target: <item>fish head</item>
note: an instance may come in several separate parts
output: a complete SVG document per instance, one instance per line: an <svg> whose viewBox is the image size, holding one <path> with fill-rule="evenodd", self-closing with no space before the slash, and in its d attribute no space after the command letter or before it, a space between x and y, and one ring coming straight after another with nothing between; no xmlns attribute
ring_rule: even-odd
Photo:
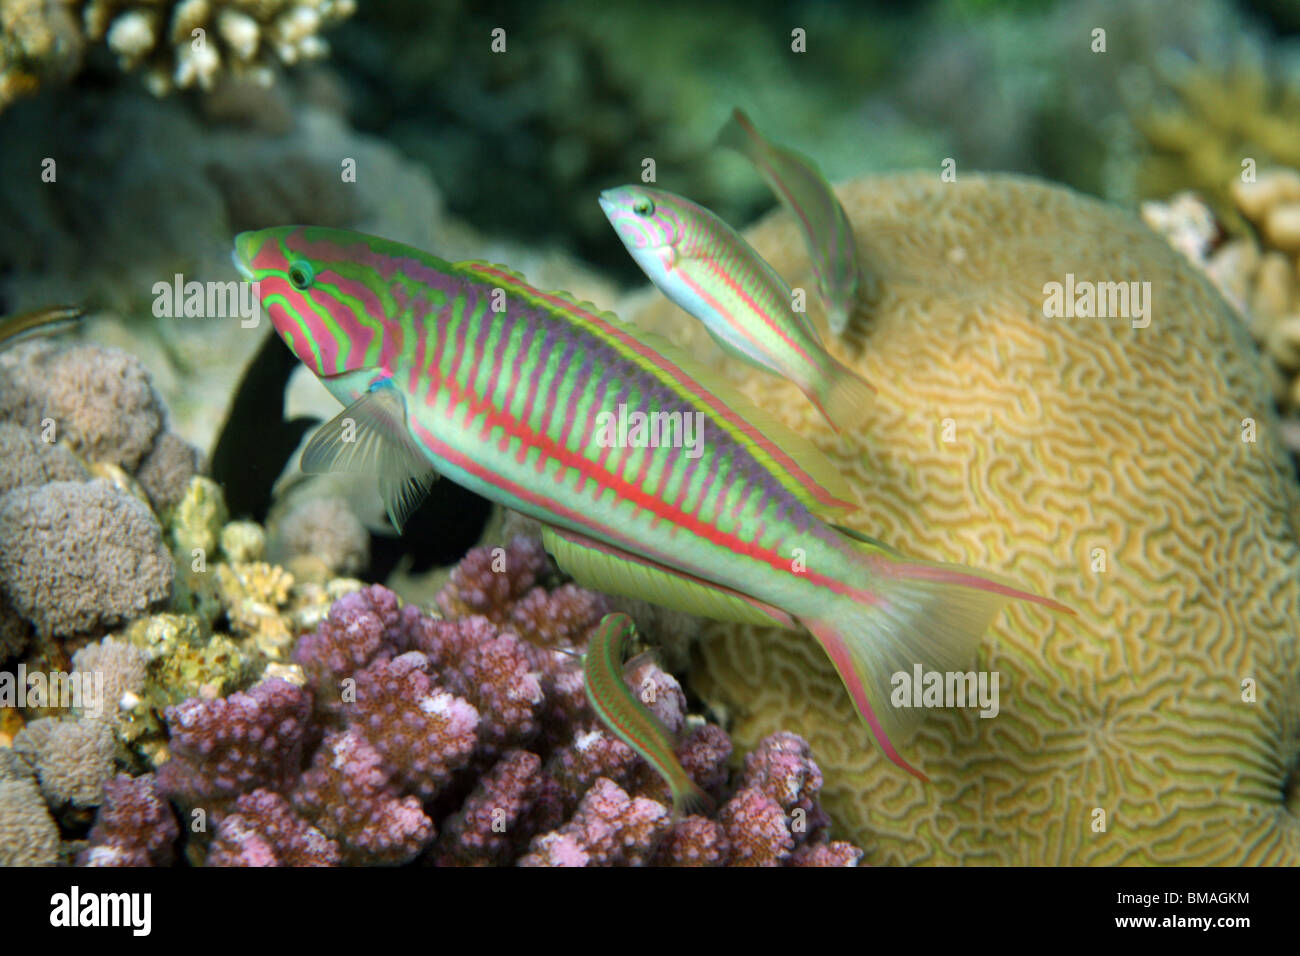
<svg viewBox="0 0 1300 956"><path fill-rule="evenodd" d="M375 292L377 282L383 283L382 256L376 245L385 241L349 231L314 227L287 226L240 233L235 237L232 257L235 267L245 279L254 283L264 312L296 357L326 383L366 369L382 369L400 341L400 327L386 315Z"/></svg>
<svg viewBox="0 0 1300 956"><path fill-rule="evenodd" d="M682 240L684 233L676 199L672 194L636 185L629 185L603 191L599 198L601 208L629 252L642 268L653 275L651 268L657 264L670 264L675 249Z"/></svg>

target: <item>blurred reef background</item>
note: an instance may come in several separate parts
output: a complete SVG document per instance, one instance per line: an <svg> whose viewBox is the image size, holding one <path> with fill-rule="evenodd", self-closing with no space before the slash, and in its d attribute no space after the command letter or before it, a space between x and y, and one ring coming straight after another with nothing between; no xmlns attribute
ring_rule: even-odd
<svg viewBox="0 0 1300 956"><path fill-rule="evenodd" d="M90 313L77 333L0 352L0 666L106 672L114 701L105 715L0 707L0 863L222 864L853 865L860 862L1192 863L1300 861L1300 671L1296 664L1296 455L1300 453L1300 2L1288 0L937 0L902 2L689 2L394 0L0 0L0 316L72 302ZM371 232L453 259L485 259L672 334L672 318L610 230L595 197L655 164L657 185L709 206L789 270L803 270L769 190L744 160L712 145L732 107L742 106L772 141L806 152L882 236L932 240L934 256L876 264L943 297L969 281L969 296L1023 293L1013 274L982 281L953 249L1015 247L1008 222L1033 221L1053 262L1093 262L1080 238L1118 242L1136 281L1159 274L1187 305L1176 326L1204 352L1101 363L1092 399L1153 372L1200 376L1207 407L1263 422L1262 471L1215 491L1250 503L1229 517L1192 505L1187 523L1208 537L1269 528L1266 545L1240 559L1277 587L1291 620L1254 605L1240 617L1166 614L1156 599L1132 597L1178 667L1219 667L1202 634L1223 631L1235 657L1273 668L1277 706L1241 732L1260 779L1214 754L1151 775L1178 790L1202 837L1157 822L1124 830L1119 850L1045 836L1058 825L1025 804L1058 805L1056 786L1106 787L1169 742L1148 727L1071 783L1031 767L996 824L953 802L952 818L834 740L845 713L745 691L775 675L806 674L781 684L835 697L825 672L763 637L620 601L664 655L647 677L664 688L661 718L684 732L686 760L720 804L713 816L669 821L658 779L593 721L570 657L608 600L564 581L523 522L442 481L401 539L391 533L369 482L296 475L298 442L338 406L269 331L227 317L158 315L157 283L232 281L231 238L240 231L296 222ZM959 524L950 549L898 515L923 506L859 473L857 487L886 501L872 516L930 556L1046 576L1060 556ZM922 187L880 174L939 171L949 158L991 218L982 238L947 220ZM386 736L327 704L329 682L353 676L403 716L410 733ZM1073 700L1024 719L1102 727L1088 746L1106 753L1107 700ZM1071 669L1090 654L1140 655L1128 633L1109 651L1074 643L1040 686L1057 695L1087 682ZM1188 550L1185 603L1251 604L1193 574ZM284 733L270 754L239 746L262 709ZM1000 665L1029 679L1040 647L1012 636ZM503 584L483 572L488 546L509 547L519 567ZM981 765L971 727L953 726L952 765ZM1049 193L977 170L1037 177L1109 205ZM213 832L180 834L177 809L210 807ZM1043 523L1009 508L1000 521L1033 539ZM509 807L510 839L495 838L485 807ZM1210 706L1183 728L1234 720ZM896 475L921 474L924 456L903 454ZM1161 562L1134 553L1130 563L1157 578ZM1004 407L971 388L980 415ZM1253 835L1235 856L1223 831ZM57 443L38 440L48 418L60 424ZM1141 522L1122 507L1096 521ZM1163 671L1133 681L1155 694ZM440 700L433 719L412 700ZM932 395L957 402L940 376ZM1174 495L1184 466L1169 458ZM904 450L908 433L881 427Z"/></svg>

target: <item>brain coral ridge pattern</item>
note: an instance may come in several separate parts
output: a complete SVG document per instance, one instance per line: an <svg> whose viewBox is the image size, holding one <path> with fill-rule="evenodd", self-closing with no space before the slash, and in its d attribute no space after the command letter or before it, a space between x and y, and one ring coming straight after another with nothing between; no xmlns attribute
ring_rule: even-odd
<svg viewBox="0 0 1300 956"><path fill-rule="evenodd" d="M1017 177L901 175L863 178L838 188L874 289L855 327L859 342L834 348L880 390L872 417L860 435L837 438L793 387L725 362L699 326L663 300L629 316L708 356L753 399L820 444L853 482L861 505L852 525L921 558L960 562L1014 579L1077 610L1074 619L1023 603L1008 605L984 636L974 668L1000 674L998 716L983 720L974 709L931 711L902 750L933 782L923 786L890 764L859 725L829 663L810 638L792 632L712 623L696 652L695 689L731 716L733 737L745 749L775 729L795 730L810 742L826 774L825 806L872 863L1121 864L1300 864L1300 667L1296 654L1300 620L1300 490L1281 445L1255 348L1227 305L1172 249L1125 212L1060 188ZM1046 317L1044 287L1069 275L1077 282L1150 282L1150 326L1135 329L1130 318ZM794 221L778 210L750 230L747 237L793 286L811 287L813 275ZM1254 420L1257 441L1243 441L1245 418Z"/></svg>

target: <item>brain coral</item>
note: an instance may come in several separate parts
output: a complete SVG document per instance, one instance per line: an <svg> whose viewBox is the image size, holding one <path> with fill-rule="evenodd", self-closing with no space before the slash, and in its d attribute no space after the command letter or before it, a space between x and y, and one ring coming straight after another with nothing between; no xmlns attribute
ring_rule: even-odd
<svg viewBox="0 0 1300 956"><path fill-rule="evenodd" d="M1300 676L1296 637L1300 627L1300 490L1282 450L1254 346L1227 306L1178 254L1125 213L1071 192L1022 178L966 176L947 185L934 176L902 175L857 180L840 188L866 268L879 280L861 323L858 355L844 354L880 391L866 430L840 442L793 386L722 360L700 327L662 299L628 315L715 359L754 398L822 446L851 479L863 507L851 524L923 558L958 561L1010 576L1077 609L1074 619L1019 603L1004 610L984 637L975 667L1000 673L1000 713L983 720L972 710L932 710L904 750L933 780L925 786L886 761L858 723L828 661L808 636L736 625L711 625L698 648L692 679L698 691L731 714L733 737L745 749L779 728L807 738L825 773L825 806L872 863L1165 864L1300 863ZM1150 282L1151 325L1140 329L1124 318L1046 318L1044 285L1076 280ZM811 287L812 273L793 220L777 212L749 231L748 238L794 286ZM1258 441L1252 441L1242 419L1255 419Z"/></svg>

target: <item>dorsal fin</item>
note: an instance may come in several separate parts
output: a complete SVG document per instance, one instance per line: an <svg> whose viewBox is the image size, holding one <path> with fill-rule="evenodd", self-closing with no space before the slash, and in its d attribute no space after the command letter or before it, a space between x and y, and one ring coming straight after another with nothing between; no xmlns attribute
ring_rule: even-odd
<svg viewBox="0 0 1300 956"><path fill-rule="evenodd" d="M825 515L858 509L849 484L835 466L815 446L755 406L717 373L708 369L667 340L561 291L546 292L531 286L518 272L489 263L471 261L456 263L454 268L473 280L492 283L533 304L563 315L570 321L581 325L640 367L650 371L688 403L708 410L719 426L771 470L786 489L812 511Z"/></svg>

